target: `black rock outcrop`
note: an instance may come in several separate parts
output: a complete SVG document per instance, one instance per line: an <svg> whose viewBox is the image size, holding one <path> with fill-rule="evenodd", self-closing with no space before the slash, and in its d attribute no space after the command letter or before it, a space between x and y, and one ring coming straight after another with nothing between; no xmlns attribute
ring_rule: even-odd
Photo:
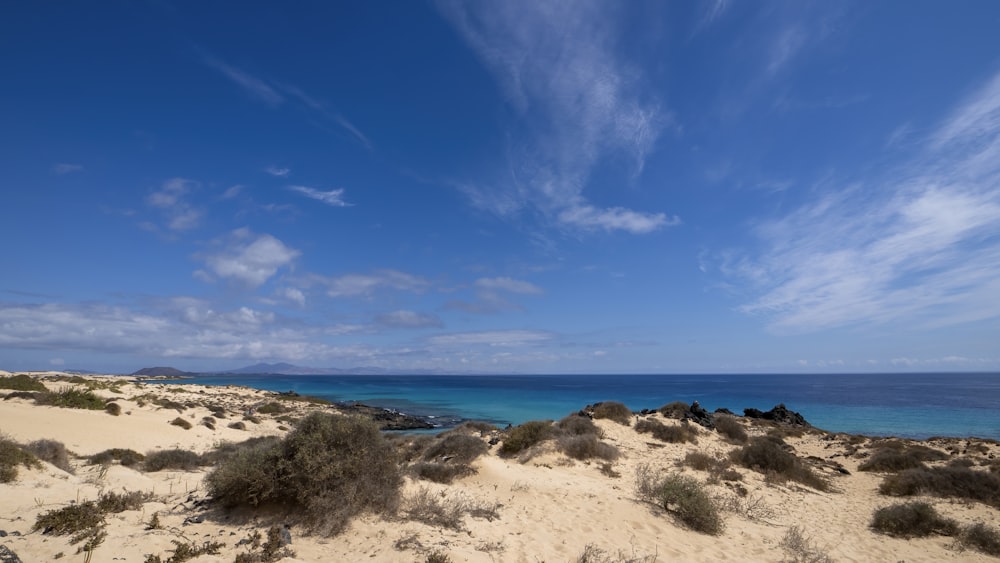
<svg viewBox="0 0 1000 563"><path fill-rule="evenodd" d="M747 418L767 420L773 422L795 426L812 427L800 413L790 410L783 404L778 404L769 411L763 412L754 408L748 408L744 409L744 416Z"/></svg>

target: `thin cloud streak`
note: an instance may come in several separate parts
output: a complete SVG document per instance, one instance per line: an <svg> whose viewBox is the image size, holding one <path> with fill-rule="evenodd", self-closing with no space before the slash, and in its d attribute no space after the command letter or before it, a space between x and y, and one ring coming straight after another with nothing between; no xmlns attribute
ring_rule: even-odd
<svg viewBox="0 0 1000 563"><path fill-rule="evenodd" d="M756 229L766 248L759 257L728 264L726 270L752 284L762 294L739 309L747 313L765 315L774 330L798 332L869 323L901 322L933 328L1000 317L1000 220L1000 88L1000 73L956 108L906 166L889 172L879 188L857 185L835 190L781 218L763 223Z"/></svg>
<svg viewBox="0 0 1000 563"><path fill-rule="evenodd" d="M347 207L352 205L343 200L344 189L338 189L327 191L321 191L310 187L297 185L292 185L287 187L287 189L301 194L312 199L317 200L334 207Z"/></svg>

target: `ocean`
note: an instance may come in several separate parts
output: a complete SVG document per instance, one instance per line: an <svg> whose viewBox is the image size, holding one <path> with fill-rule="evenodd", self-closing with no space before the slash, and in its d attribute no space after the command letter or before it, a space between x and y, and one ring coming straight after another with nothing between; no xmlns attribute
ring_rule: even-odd
<svg viewBox="0 0 1000 563"><path fill-rule="evenodd" d="M558 419L591 403L610 400L623 402L633 410L654 409L672 401L697 402L710 411L725 407L740 415L748 407L767 410L779 403L802 414L811 424L824 430L878 436L897 436L923 439L934 436L1000 438L1000 373L924 373L916 374L578 375L373 375L355 376L204 374L193 377L191 382L212 385L238 385L275 391L293 391L334 401L354 401L429 418L446 428L462 420L481 420L503 425L541 419Z"/></svg>

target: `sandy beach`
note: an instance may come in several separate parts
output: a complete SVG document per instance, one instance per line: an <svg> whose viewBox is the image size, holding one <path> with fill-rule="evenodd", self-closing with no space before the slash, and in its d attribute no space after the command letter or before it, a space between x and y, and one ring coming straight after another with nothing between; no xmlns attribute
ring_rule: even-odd
<svg viewBox="0 0 1000 563"><path fill-rule="evenodd" d="M976 500L930 496L899 498L878 493L886 472L858 470L885 442L738 419L750 437L780 432L789 450L829 486L826 491L732 463L725 479L681 462L691 453L727 461L741 446L714 430L698 428L696 443L668 443L635 429L642 420L669 426L692 426L656 412L631 416L627 425L608 419L594 419L602 441L620 452L616 459L573 459L553 440L543 441L516 455L500 456L506 436L500 431L468 430L488 445L488 451L471 462L473 471L446 484L420 479L404 468L403 507L396 515L361 514L336 536L311 535L294 521L289 528L292 555L280 561L427 561L432 554L455 562L686 561L806 561L810 551L814 561L994 561L998 558L961 547L954 536L937 535L906 540L874 532L870 526L876 509L911 500L924 501L960 527L981 523L1000 528L1000 509ZM311 412L333 412L332 406L304 401L280 401L282 413L261 412L262 406L279 400L275 393L238 387L207 387L176 381L155 385L124 376L77 376L50 372L29 374L51 391L85 389L120 406L120 413L39 405L27 395L0 400L0 435L23 446L42 439L60 441L70 453L67 471L44 461L38 467L18 466L16 479L0 485L0 543L27 563L48 560L145 562L153 555L168 561L179 543L198 545L217 541L218 553L201 555L195 561L228 562L250 549L244 539L285 522L271 509L225 511L211 501L204 481L212 466L183 470L145 471L141 464L91 463L87 458L115 447L147 454L176 448L204 455L224 444L265 436L283 436L294 430L297 419ZM69 537L32 529L39 515L113 492L149 492L140 509L107 514L104 539L89 554ZM720 508L723 528L716 536L690 529L676 513L651 503L636 490L640 467L659 475L684 475L695 479ZM995 471L1000 445L990 441L943 437L921 443L941 454L928 468L960 463L983 472ZM452 528L407 517L407 501L420 495L473 507ZM800 531L807 540L798 552L788 546L789 530ZM155 513L160 525L147 530ZM175 422L179 417L190 423L189 429ZM895 441L896 447L911 447L910 442Z"/></svg>

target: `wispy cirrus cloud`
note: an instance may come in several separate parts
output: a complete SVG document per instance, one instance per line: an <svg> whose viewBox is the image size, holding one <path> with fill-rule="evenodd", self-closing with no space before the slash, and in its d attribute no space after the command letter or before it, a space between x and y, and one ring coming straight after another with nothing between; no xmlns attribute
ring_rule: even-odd
<svg viewBox="0 0 1000 563"><path fill-rule="evenodd" d="M287 189L334 207L348 207L352 205L344 201L343 197L345 189L336 189L328 191L322 191L310 187L298 185L289 185Z"/></svg>
<svg viewBox="0 0 1000 563"><path fill-rule="evenodd" d="M510 300L509 294L522 295L540 295L545 292L542 288L529 282L508 277L495 277L491 278L479 278L473 282L472 287L475 291L475 299L471 301L459 299L453 299L444 305L445 310L458 310L476 314L493 314L508 310L518 310L523 308Z"/></svg>
<svg viewBox="0 0 1000 563"><path fill-rule="evenodd" d="M326 277L318 275L309 276L305 281L310 285L315 284L326 288L327 295L331 297L370 297L380 290L392 290L419 293L425 291L431 283L422 277L391 269L381 269L368 274L359 274L355 273L332 277Z"/></svg>
<svg viewBox="0 0 1000 563"><path fill-rule="evenodd" d="M201 269L195 273L197 277L210 280L212 275L254 288L260 286L276 274L280 269L289 267L302 252L287 246L283 242L269 234L256 235L246 228L234 230L225 240L216 242L223 247L220 251L201 256L211 274Z"/></svg>
<svg viewBox="0 0 1000 563"><path fill-rule="evenodd" d="M298 87L286 83L270 81L263 79L213 56L204 56L204 63L208 66L215 69L238 86L251 97L272 107L278 107L291 99L308 109L313 111L342 128L356 141L368 149L372 149L372 144L369 138L356 126L341 114L332 110L325 104L310 96Z"/></svg>
<svg viewBox="0 0 1000 563"><path fill-rule="evenodd" d="M883 174L883 178L825 191L819 198L781 217L761 223L755 230L764 247L760 255L731 261L726 267L733 276L749 282L758 296L741 307L743 312L764 315L775 330L803 331L870 323L906 322L909 327L931 328L1000 317L1000 196L1000 73L958 105L907 162Z"/></svg>
<svg viewBox="0 0 1000 563"><path fill-rule="evenodd" d="M375 320L377 325L390 328L439 328L444 326L442 320L435 315L405 310L399 310L377 315Z"/></svg>
<svg viewBox="0 0 1000 563"><path fill-rule="evenodd" d="M52 173L56 175L64 175L82 171L84 168L83 166L78 164L64 163L58 163L52 167Z"/></svg>
<svg viewBox="0 0 1000 563"><path fill-rule="evenodd" d="M291 174L291 170L289 168L273 166L269 166L265 168L265 172L271 176L284 178L289 176Z"/></svg>
<svg viewBox="0 0 1000 563"><path fill-rule="evenodd" d="M511 2L488 4L443 1L438 4L442 13L494 76L519 115L523 133L512 140L507 177L482 183L464 182L458 186L476 206L506 217L530 207L561 226L578 230L619 230L643 234L673 223L664 213L595 208L584 195L596 166L618 160L627 163L633 177L640 175L659 135L672 120L649 90L644 88L631 64L616 53L616 43L626 29L618 23L613 5L596 2Z"/></svg>
<svg viewBox="0 0 1000 563"><path fill-rule="evenodd" d="M173 231L184 231L196 228L200 223L203 212L187 201L188 194L194 189L198 187L198 182L182 178L173 178L164 182L159 189L148 195L146 199L147 204L162 211L166 220L166 226Z"/></svg>
<svg viewBox="0 0 1000 563"><path fill-rule="evenodd" d="M472 345L495 346L521 346L546 342L555 338L554 334L546 331L528 330L498 330L494 331L484 331L466 332L438 335L427 338L427 342L435 346L465 346Z"/></svg>

